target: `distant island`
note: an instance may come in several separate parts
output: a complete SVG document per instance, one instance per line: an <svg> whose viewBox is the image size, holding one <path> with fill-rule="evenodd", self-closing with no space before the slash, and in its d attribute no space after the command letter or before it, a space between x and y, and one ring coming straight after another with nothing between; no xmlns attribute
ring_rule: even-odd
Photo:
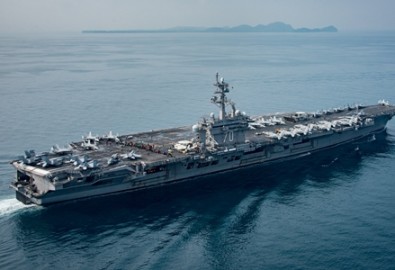
<svg viewBox="0 0 395 270"><path fill-rule="evenodd" d="M244 33L257 33L255 32L274 33L282 32L289 33L299 33L322 32L336 32L339 30L333 26L329 26L321 28L294 28L289 24L281 22L275 22L267 25L257 24L259 25L253 26L247 25L245 24L233 27L177 27L165 29L151 30L83 30L82 33L224 33L231 32Z"/></svg>

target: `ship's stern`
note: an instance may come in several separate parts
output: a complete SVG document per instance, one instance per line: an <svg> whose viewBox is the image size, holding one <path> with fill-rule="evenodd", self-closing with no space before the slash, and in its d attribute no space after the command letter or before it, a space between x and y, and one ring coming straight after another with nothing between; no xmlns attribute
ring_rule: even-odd
<svg viewBox="0 0 395 270"><path fill-rule="evenodd" d="M38 182L35 180L33 170L37 170L30 166L25 165L19 161L14 161L10 163L16 168L16 174L14 180L10 184L10 188L14 189L16 194L16 199L21 202L25 204L31 204L33 203L39 205L41 204L40 194L37 186Z"/></svg>
<svg viewBox="0 0 395 270"><path fill-rule="evenodd" d="M16 199L26 205L33 203L31 196L28 191L23 184L16 180L15 180L10 184L10 188L15 189Z"/></svg>

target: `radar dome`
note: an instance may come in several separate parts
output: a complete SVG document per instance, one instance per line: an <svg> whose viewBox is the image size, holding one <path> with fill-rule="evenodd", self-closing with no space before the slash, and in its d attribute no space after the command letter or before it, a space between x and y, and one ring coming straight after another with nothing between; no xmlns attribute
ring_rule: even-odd
<svg viewBox="0 0 395 270"><path fill-rule="evenodd" d="M197 131L198 133L199 128L198 124L196 124L192 126L192 131L196 133Z"/></svg>

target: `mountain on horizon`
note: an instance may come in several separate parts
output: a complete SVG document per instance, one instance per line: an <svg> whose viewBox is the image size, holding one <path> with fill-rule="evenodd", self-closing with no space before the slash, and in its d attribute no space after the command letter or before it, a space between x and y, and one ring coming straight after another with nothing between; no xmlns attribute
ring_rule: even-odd
<svg viewBox="0 0 395 270"><path fill-rule="evenodd" d="M215 32L238 32L242 33L246 32L295 32L299 33L318 32L336 32L339 30L334 26L329 26L321 28L294 28L289 24L281 22L275 22L267 25L259 24L255 26L244 24L232 27L196 27L180 26L166 29L152 30L83 30L82 33L192 33Z"/></svg>

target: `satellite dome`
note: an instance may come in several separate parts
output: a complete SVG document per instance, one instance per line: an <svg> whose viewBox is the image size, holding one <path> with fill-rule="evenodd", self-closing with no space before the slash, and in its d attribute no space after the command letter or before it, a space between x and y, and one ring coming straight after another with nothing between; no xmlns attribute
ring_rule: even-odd
<svg viewBox="0 0 395 270"><path fill-rule="evenodd" d="M199 125L198 124L194 124L192 127L192 131L196 133L197 132L199 131Z"/></svg>

